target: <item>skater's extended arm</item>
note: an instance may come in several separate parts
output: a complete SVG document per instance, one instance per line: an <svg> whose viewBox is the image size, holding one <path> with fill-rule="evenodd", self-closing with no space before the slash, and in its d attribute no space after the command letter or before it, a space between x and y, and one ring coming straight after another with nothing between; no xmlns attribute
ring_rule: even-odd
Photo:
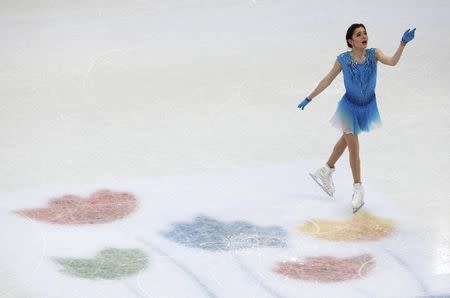
<svg viewBox="0 0 450 298"><path fill-rule="evenodd" d="M375 53L377 61L379 61L384 64L392 66L395 66L398 62L399 61L405 47L407 43L413 39L415 34L416 29L410 30L408 29L403 35L402 39L399 46L397 50L393 56L388 56L383 53L380 49L375 49Z"/></svg>
<svg viewBox="0 0 450 298"><path fill-rule="evenodd" d="M313 91L307 98L310 100L312 99L319 94L331 84L332 82L341 71L342 69L340 63L336 60L334 65L330 72L321 80L317 86Z"/></svg>
<svg viewBox="0 0 450 298"><path fill-rule="evenodd" d="M376 58L377 60L386 65L395 66L398 62L399 61L403 51L405 47L405 44L401 43L400 44L397 50L393 56L388 56L381 51L380 49L376 48L375 52Z"/></svg>

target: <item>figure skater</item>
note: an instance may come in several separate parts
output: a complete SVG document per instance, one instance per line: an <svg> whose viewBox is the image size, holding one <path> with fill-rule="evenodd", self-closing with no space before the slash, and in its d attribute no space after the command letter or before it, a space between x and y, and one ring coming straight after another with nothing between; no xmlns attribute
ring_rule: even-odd
<svg viewBox="0 0 450 298"><path fill-rule="evenodd" d="M311 94L304 99L298 106L302 110L319 94L328 87L338 74L343 70L344 83L346 92L338 103L336 111L330 122L342 131L342 135L335 145L333 150L326 164L310 175L329 196L333 197L335 189L331 174L335 171L335 164L348 146L349 156L353 179L353 193L351 204L354 214L364 205L364 190L361 182L358 134L363 131L368 132L374 128L381 125L381 121L377 106L375 91L377 75L377 62L392 66L397 64L407 43L411 41L414 37L416 29L408 29L403 35L399 46L395 53L392 57L385 55L379 48L371 48L367 49L368 37L364 24L352 24L348 29L346 35L347 45L351 50L338 55L332 69L320 82Z"/></svg>

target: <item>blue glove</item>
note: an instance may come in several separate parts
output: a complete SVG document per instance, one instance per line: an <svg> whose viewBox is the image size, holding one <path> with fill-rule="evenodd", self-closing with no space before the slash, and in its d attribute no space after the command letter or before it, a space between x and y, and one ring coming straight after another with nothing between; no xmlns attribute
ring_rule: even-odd
<svg viewBox="0 0 450 298"><path fill-rule="evenodd" d="M303 110L305 106L311 102L311 100L307 98L305 98L298 106L298 108L301 108Z"/></svg>
<svg viewBox="0 0 450 298"><path fill-rule="evenodd" d="M413 38L414 40L414 36L416 28L412 29L414 30L407 29L409 30L405 31L402 37L401 41L405 44L406 44L412 40Z"/></svg>

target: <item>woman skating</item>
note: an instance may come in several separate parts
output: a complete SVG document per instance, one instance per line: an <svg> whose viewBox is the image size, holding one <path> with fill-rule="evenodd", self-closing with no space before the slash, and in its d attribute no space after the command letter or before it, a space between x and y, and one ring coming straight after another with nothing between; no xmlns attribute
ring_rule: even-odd
<svg viewBox="0 0 450 298"><path fill-rule="evenodd" d="M414 37L416 29L408 30L403 34L399 47L393 56L387 56L378 48L367 48L368 42L368 36L364 24L353 24L348 28L346 36L347 45L351 50L338 55L337 59L331 71L320 82L313 92L297 106L303 110L308 103L328 86L342 70L346 92L339 102L336 112L331 120L332 124L342 130L342 135L336 144L326 164L310 175L322 188L328 195L333 196L335 189L332 176L336 162L348 146L350 163L353 177L353 193L351 205L355 214L364 204L364 191L361 180L360 173L359 143L358 134L363 131L368 132L374 128L381 125L381 121L377 105L375 91L377 76L377 62L393 66L397 64L407 43L411 41Z"/></svg>

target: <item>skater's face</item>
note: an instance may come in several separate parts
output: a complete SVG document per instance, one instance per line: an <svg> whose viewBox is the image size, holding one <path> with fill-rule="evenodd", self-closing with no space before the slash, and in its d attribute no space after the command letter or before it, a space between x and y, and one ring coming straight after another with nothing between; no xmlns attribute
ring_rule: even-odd
<svg viewBox="0 0 450 298"><path fill-rule="evenodd" d="M367 47L368 41L368 36L366 30L363 28L365 27L360 27L356 28L352 35L351 39L348 40L348 41L352 46L352 48L356 48L363 49Z"/></svg>

